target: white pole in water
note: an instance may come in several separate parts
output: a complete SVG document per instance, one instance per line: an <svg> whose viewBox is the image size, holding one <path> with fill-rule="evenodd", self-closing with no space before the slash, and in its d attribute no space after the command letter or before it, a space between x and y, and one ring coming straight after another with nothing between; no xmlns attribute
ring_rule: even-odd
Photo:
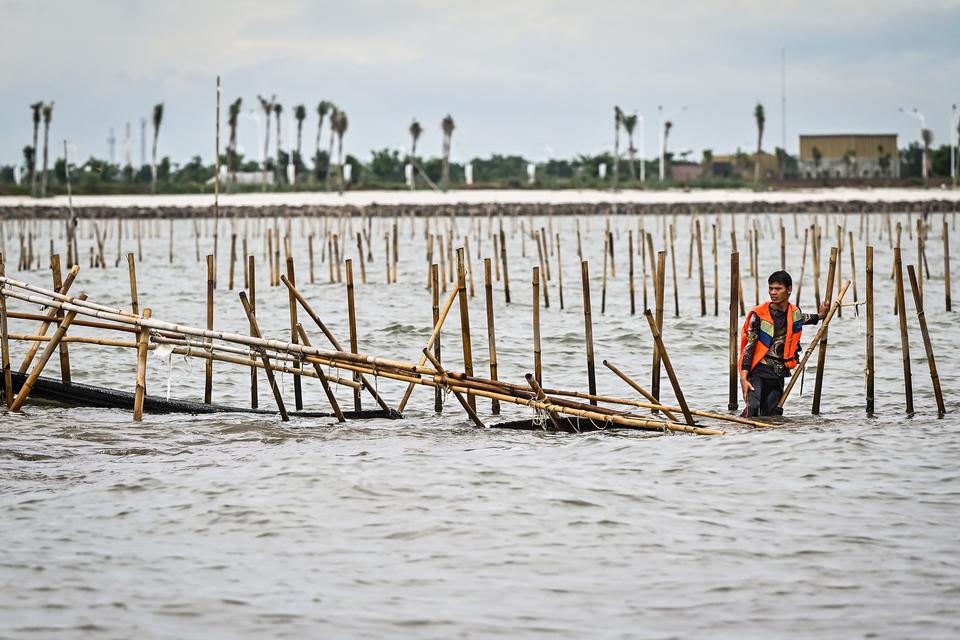
<svg viewBox="0 0 960 640"><path fill-rule="evenodd" d="M922 146L923 136L923 131L925 128L925 118L921 112L915 107L909 112L902 107L898 109L903 114L917 118L920 124L920 140ZM928 174L927 160L925 151L922 148L921 153L921 159L922 177L926 178Z"/></svg>

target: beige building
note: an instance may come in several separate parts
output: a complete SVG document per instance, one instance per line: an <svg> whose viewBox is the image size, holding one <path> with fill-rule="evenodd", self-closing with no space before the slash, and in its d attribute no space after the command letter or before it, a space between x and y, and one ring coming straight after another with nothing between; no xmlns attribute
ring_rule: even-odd
<svg viewBox="0 0 960 640"><path fill-rule="evenodd" d="M801 135L799 139L800 153L797 166L802 177L809 178L827 177L848 178L899 177L900 173L897 134L824 134L822 135Z"/></svg>

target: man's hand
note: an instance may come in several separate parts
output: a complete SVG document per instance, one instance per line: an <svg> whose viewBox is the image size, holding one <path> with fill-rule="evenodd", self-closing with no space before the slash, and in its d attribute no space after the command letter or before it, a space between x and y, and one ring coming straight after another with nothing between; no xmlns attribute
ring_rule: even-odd
<svg viewBox="0 0 960 640"><path fill-rule="evenodd" d="M746 372L742 370L741 371L740 379L743 397L744 402L748 404L748 392L754 389L753 385L747 380Z"/></svg>
<svg viewBox="0 0 960 640"><path fill-rule="evenodd" d="M819 316L821 320L825 319L829 310L830 304L824 301L819 308Z"/></svg>

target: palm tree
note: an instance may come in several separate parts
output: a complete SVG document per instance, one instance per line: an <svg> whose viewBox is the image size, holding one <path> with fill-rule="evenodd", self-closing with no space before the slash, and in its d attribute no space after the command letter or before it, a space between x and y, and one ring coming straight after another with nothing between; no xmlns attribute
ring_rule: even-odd
<svg viewBox="0 0 960 640"><path fill-rule="evenodd" d="M276 141L276 158L275 169L276 183L279 185L281 177L285 174L280 171L281 150L282 146L281 133L281 117L283 109L281 104L274 102L273 109L275 115L277 132Z"/></svg>
<svg viewBox="0 0 960 640"><path fill-rule="evenodd" d="M755 161L755 183L759 183L760 175L760 164L762 149L762 140L764 131L765 119L765 113L762 104L758 103L757 104L754 111L754 116L756 121L758 134L757 154Z"/></svg>
<svg viewBox="0 0 960 640"><path fill-rule="evenodd" d="M343 157L343 138L348 126L348 121L345 112L337 110L335 118L331 120L333 128L337 135L338 145L339 188L339 191L342 195L344 184Z"/></svg>
<svg viewBox="0 0 960 640"><path fill-rule="evenodd" d="M237 133L238 121L241 110L242 102L242 98L238 97L235 101L230 104L228 110L228 125L230 130L228 148L228 164L231 175L231 182L236 183L237 147Z"/></svg>
<svg viewBox="0 0 960 640"><path fill-rule="evenodd" d="M626 116L622 116L622 125L627 134L628 138L629 169L632 181L637 179L635 163L635 155L636 149L634 145L634 131L639 118L636 114Z"/></svg>
<svg viewBox="0 0 960 640"><path fill-rule="evenodd" d="M328 192L331 186L333 161L333 150L335 137L336 121L339 116L339 110L336 105L330 104L330 131L328 149L328 165L325 183L325 188Z"/></svg>
<svg viewBox="0 0 960 640"><path fill-rule="evenodd" d="M619 173L619 135L621 123L624 115L619 107L615 105L614 110L614 122L615 134L613 160L613 187L616 191L618 185Z"/></svg>
<svg viewBox="0 0 960 640"><path fill-rule="evenodd" d="M54 102L42 106L42 117L44 125L43 171L42 180L41 196L46 198L48 179L48 150L49 130L54 106Z"/></svg>
<svg viewBox="0 0 960 640"><path fill-rule="evenodd" d="M258 94L258 99L261 107L264 112L266 120L265 127L265 132L263 158L263 170L266 171L268 160L269 149L270 127L271 115L273 111L273 107L277 97L274 94L269 101L262 96Z"/></svg>
<svg viewBox="0 0 960 640"><path fill-rule="evenodd" d="M704 149L702 156L702 175L705 177L712 177L712 172L714 159L714 155L712 149Z"/></svg>
<svg viewBox="0 0 960 640"><path fill-rule="evenodd" d="M297 122L297 133L296 156L294 161L296 167L296 158L302 158L301 143L303 123L306 117L306 107L302 104L294 107L294 116Z"/></svg>
<svg viewBox="0 0 960 640"><path fill-rule="evenodd" d="M41 111L43 106L43 102L37 102L30 105L32 111L33 127L33 143L32 147L33 153L33 161L27 168L30 174L31 184L31 196L36 196L36 168L35 164L39 125L41 120Z"/></svg>
<svg viewBox="0 0 960 640"><path fill-rule="evenodd" d="M410 189L415 191L416 173L416 149L418 140L423 130L419 122L415 118L408 129L412 139L411 150L409 160L411 167L412 176L411 180Z"/></svg>
<svg viewBox="0 0 960 640"><path fill-rule="evenodd" d="M813 147L811 152L816 172L816 177L820 178L820 169L822 161L822 153L818 147Z"/></svg>
<svg viewBox="0 0 960 640"><path fill-rule="evenodd" d="M164 107L163 103L159 103L154 106L153 113L153 126L154 130L152 150L152 172L151 193L156 193L157 171L157 148L159 129L163 120Z"/></svg>
<svg viewBox="0 0 960 640"><path fill-rule="evenodd" d="M448 114L442 121L441 125L443 134L443 149L441 187L445 192L449 186L449 158L451 149L452 135L455 128L455 124L452 116Z"/></svg>
<svg viewBox="0 0 960 640"><path fill-rule="evenodd" d="M662 164L665 165L667 156L668 140L669 133L673 126L672 122L668 120L664 122L663 145ZM666 176L665 170L665 166L660 166L661 175Z"/></svg>
<svg viewBox="0 0 960 640"><path fill-rule="evenodd" d="M922 169L922 175L925 188L928 187L929 163L930 151L933 140L933 134L931 130L927 128L923 128L921 132L921 136L923 144Z"/></svg>

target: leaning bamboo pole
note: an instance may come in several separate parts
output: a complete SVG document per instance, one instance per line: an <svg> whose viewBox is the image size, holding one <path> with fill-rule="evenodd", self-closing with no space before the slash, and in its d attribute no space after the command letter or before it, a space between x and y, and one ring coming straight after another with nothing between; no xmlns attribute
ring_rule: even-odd
<svg viewBox="0 0 960 640"><path fill-rule="evenodd" d="M14 398L8 409L13 412L18 412L27 398L45 366L65 335L71 323L78 313L75 309L68 312L58 326L36 364L22 385L20 390ZM87 298L87 293L81 293L77 300L83 301Z"/></svg>
<svg viewBox="0 0 960 640"><path fill-rule="evenodd" d="M142 421L144 404L144 399L146 392L146 379L147 357L149 337L149 330L145 328L141 328L137 342L137 364L135 393L133 415L133 419L136 423ZM148 318L152 317L152 310L148 308L144 310L143 317Z"/></svg>
<svg viewBox="0 0 960 640"><path fill-rule="evenodd" d="M871 244L866 249L866 333L866 345L865 349L866 367L866 410L869 416L874 413L875 390L874 351L874 248Z"/></svg>
<svg viewBox="0 0 960 640"><path fill-rule="evenodd" d="M5 402L8 410L13 403L13 394L12 375L10 361L8 315L6 304L6 296L0 293L0 354L2 354L2 368ZM5 279L5 255L0 252L0 279Z"/></svg>
<svg viewBox="0 0 960 640"><path fill-rule="evenodd" d="M589 393L596 394L596 376L593 337L589 268L588 261L582 261L581 266L583 311L584 319L584 331L586 351L588 382ZM596 404L596 402L591 402L591 404Z"/></svg>
<svg viewBox="0 0 960 640"><path fill-rule="evenodd" d="M923 299L914 265L907 265L908 273L920 327L936 401L939 415L944 415L946 411L932 343L930 338L923 306Z"/></svg>
<svg viewBox="0 0 960 640"><path fill-rule="evenodd" d="M477 427L482 428L486 428L486 426L478 416L474 408L476 400L471 393L466 400L458 388L451 387L447 387L452 391L464 410ZM423 349L424 355L436 369L438 375L446 377L447 373L428 348ZM470 402L471 398L474 401Z"/></svg>
<svg viewBox="0 0 960 640"><path fill-rule="evenodd" d="M906 319L901 250L898 245L894 250L895 298L899 321L904 380L904 387L906 412L911 415L914 411L913 400L912 377L908 335Z"/></svg>
<svg viewBox="0 0 960 640"><path fill-rule="evenodd" d="M819 348L815 381L814 394L812 404L811 413L817 416L820 412L820 406L823 384L823 376L828 346L827 331L822 331ZM839 251L837 247L832 247L830 254L829 264L825 294L828 300L832 297ZM841 307L837 306L837 314L839 315Z"/></svg>
<svg viewBox="0 0 960 640"><path fill-rule="evenodd" d="M64 384L71 384L71 372L68 346L61 341L59 348L59 356L61 379ZM62 280L61 271L60 258L58 254L51 255L51 267L54 290L60 290L63 284ZM57 320L63 320L62 312L57 311Z"/></svg>
<svg viewBox="0 0 960 640"><path fill-rule="evenodd" d="M430 349L439 338L441 329L450 310L459 293L459 289L455 288L449 295L434 325L431 335L427 342L425 348ZM409 384L396 410L402 413L406 406L415 385ZM428 358L424 355L420 360L417 366L422 366L427 362Z"/></svg>
<svg viewBox="0 0 960 640"><path fill-rule="evenodd" d="M659 351L661 360L666 370L674 391L677 400L680 406L688 425L693 425L694 422L676 375L653 316L648 308L644 313L648 322L653 339L655 343L655 348Z"/></svg>
<svg viewBox="0 0 960 640"><path fill-rule="evenodd" d="M836 311L839 307L850 285L850 281L845 281L843 285L814 338L811 342L799 364L793 371L789 381L779 401L778 406L782 408L805 367L808 360L814 351L823 336L826 334L827 328Z"/></svg>
<svg viewBox="0 0 960 640"><path fill-rule="evenodd" d="M488 352L490 379L494 381L498 380L496 343L496 337L493 300L493 290L491 272L491 258L484 258L484 265L485 302L486 310L488 347ZM491 409L493 415L500 415L500 405L498 400L493 399ZM434 322L438 321L438 313L434 314ZM558 245L558 261L559 259L559 243ZM435 310L436 308L436 296L435 298Z"/></svg>
<svg viewBox="0 0 960 640"><path fill-rule="evenodd" d="M52 309L48 311L37 332L38 335L45 335L49 327L58 317L62 317L62 313L57 309ZM40 343L36 342L29 347L25 356L18 370L19 373L23 374L27 372L35 355L39 349ZM74 265L70 272L68 273L61 286L57 291L62 294L66 294L69 290L76 278L79 272L79 266ZM9 317L17 317L12 315Z"/></svg>
<svg viewBox="0 0 960 640"><path fill-rule="evenodd" d="M339 423L345 422L345 418L340 407L335 395L332 390L327 379L318 363L312 362L317 377L320 381L325 394ZM300 338L300 342L306 346L311 346L309 339L302 325L298 323L296 327Z"/></svg>
<svg viewBox="0 0 960 640"><path fill-rule="evenodd" d="M258 346L257 350L263 364L266 375L275 399L283 422L289 421L289 416L286 409L278 386L266 351L263 346ZM241 291L239 297L252 329L253 338L260 338L262 337L256 317L253 313L245 294L245 292Z"/></svg>

